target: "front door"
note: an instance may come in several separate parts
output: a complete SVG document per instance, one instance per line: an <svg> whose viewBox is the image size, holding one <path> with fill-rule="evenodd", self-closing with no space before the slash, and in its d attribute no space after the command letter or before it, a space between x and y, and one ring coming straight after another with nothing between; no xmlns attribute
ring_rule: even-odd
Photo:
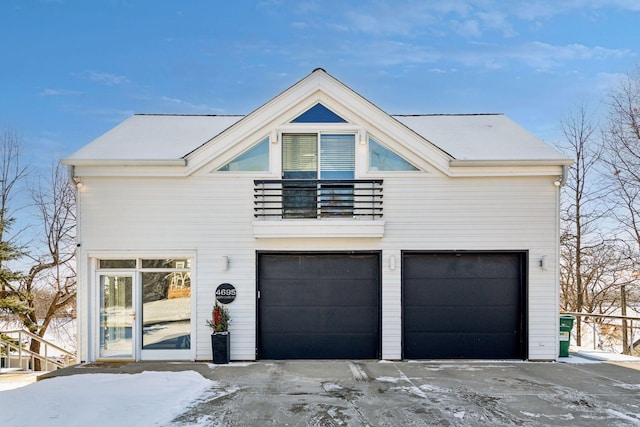
<svg viewBox="0 0 640 427"><path fill-rule="evenodd" d="M99 270L96 277L100 297L99 340L98 359L125 360L188 360L194 357L191 341L192 332L191 293L191 259L181 258L126 259L116 260L99 260Z"/></svg>
<svg viewBox="0 0 640 427"><path fill-rule="evenodd" d="M99 358L104 359L134 359L135 331L135 313L133 275L127 273L121 274L117 273L99 274L101 315L100 324L100 351Z"/></svg>

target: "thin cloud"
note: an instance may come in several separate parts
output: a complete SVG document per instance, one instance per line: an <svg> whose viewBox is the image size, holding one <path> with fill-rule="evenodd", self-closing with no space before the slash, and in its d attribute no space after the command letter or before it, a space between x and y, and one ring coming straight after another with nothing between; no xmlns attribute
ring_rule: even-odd
<svg viewBox="0 0 640 427"><path fill-rule="evenodd" d="M461 22L453 20L455 21L451 21L451 26L455 33L464 37L480 37L482 34L479 27L478 21L474 20L468 20Z"/></svg>
<svg viewBox="0 0 640 427"><path fill-rule="evenodd" d="M451 69L457 65L484 70L504 69L523 65L537 71L546 72L568 66L578 62L589 61L602 61L637 56L633 51L626 49L611 49L600 46L588 46L581 44L554 45L537 41L514 45L505 46L500 44L472 41L464 47L454 48L430 46L394 41L380 41L366 44L351 43L343 45L340 51L343 57L351 56L354 61L383 67L406 66L425 64L437 64L437 67L429 66L428 71ZM316 58L321 57L320 52L311 52Z"/></svg>
<svg viewBox="0 0 640 427"><path fill-rule="evenodd" d="M70 96L82 94L84 92L63 89L45 88L44 90L40 92L41 97L42 96Z"/></svg>
<svg viewBox="0 0 640 427"><path fill-rule="evenodd" d="M83 107L78 109L79 112L85 115L93 116L101 118L103 121L108 122L118 123L131 116L135 114L135 111L115 108L89 108Z"/></svg>
<svg viewBox="0 0 640 427"><path fill-rule="evenodd" d="M487 32L500 32L505 37L513 37L519 33L514 29L524 21L543 21L559 15L573 14L608 9L614 9L633 12L640 11L640 2L636 0L568 0L559 2L555 0L537 0L526 2L508 2L493 0L451 0L447 2L429 2L410 0L400 0L393 2L378 2L368 3L364 6L357 3L349 3L340 14L326 17L327 21L340 28L348 28L353 32L378 36L413 36L426 33L442 36L452 33L467 37L481 37ZM335 16L344 16L341 20Z"/></svg>
<svg viewBox="0 0 640 427"><path fill-rule="evenodd" d="M160 99L164 102L172 105L173 106L178 106L190 112L197 112L201 114L223 114L225 110L217 108L204 104L195 104L180 99L163 96Z"/></svg>
<svg viewBox="0 0 640 427"><path fill-rule="evenodd" d="M380 66L413 65L418 64L435 63L442 59L443 54L435 51L428 47L409 43L393 41L382 41L360 46L345 46L344 52L354 52L358 60L364 63L371 63Z"/></svg>
<svg viewBox="0 0 640 427"><path fill-rule="evenodd" d="M588 10L598 10L611 8L628 11L640 11L640 3L636 0L573 0L560 2L556 0L540 0L528 2L506 4L514 15L520 19L532 21L542 18L550 18L554 16L576 11L581 12Z"/></svg>
<svg viewBox="0 0 640 427"><path fill-rule="evenodd" d="M117 75L105 72L100 72L89 70L87 70L75 75L83 79L102 84L109 86L114 86L126 84L130 83L130 80L125 76Z"/></svg>
<svg viewBox="0 0 640 427"><path fill-rule="evenodd" d="M581 44L557 45L553 45L541 42L531 42L522 47L521 53L515 54L514 57L531 66L541 69L548 69L563 65L572 61L595 60L603 61L612 58L618 58L636 56L632 51L625 49L611 49L598 46L586 46Z"/></svg>

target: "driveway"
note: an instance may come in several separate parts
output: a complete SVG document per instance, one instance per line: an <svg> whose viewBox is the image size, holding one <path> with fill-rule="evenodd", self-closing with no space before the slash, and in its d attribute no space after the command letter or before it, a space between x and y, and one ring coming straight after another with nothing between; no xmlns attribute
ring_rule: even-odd
<svg viewBox="0 0 640 427"><path fill-rule="evenodd" d="M521 362L389 362L367 361L264 361L256 363L216 366L201 373L217 382L210 398L198 403L176 421L186 424L237 426L257 425L370 426L407 426L420 425L443 426L619 426L640 425L640 371L608 363L577 364Z"/></svg>
<svg viewBox="0 0 640 427"><path fill-rule="evenodd" d="M45 377L90 373L136 373L144 371L174 371L193 370L214 381L210 391L173 422L171 426L240 426L267 425L286 426L607 426L640 426L640 370L636 369L640 363L622 363L590 362L583 358L585 363L570 363L503 361L428 361L410 362L366 361L264 361L223 365L188 362L147 362L124 364L91 364L52 372Z"/></svg>

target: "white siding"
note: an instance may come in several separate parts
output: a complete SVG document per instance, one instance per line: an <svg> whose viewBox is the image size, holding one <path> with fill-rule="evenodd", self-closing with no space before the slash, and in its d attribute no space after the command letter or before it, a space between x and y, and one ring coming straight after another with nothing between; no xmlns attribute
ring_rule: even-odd
<svg viewBox="0 0 640 427"><path fill-rule="evenodd" d="M385 230L383 238L340 238L256 239L253 235L253 177L217 173L174 178L113 178L85 177L80 191L81 255L99 251L120 251L132 254L154 251L192 251L198 255L191 280L196 300L196 336L192 338L196 360L211 360L210 333L204 321L210 317L216 285L225 282L233 283L238 291L237 299L229 307L231 314L232 360L251 360L255 358L256 340L256 250L383 250L382 319L383 359L399 359L401 355L401 250L525 250L529 252L528 310L529 359L555 359L557 350L557 190L550 177L450 178L419 174L384 176L384 210ZM86 313L94 293L79 291L79 314ZM548 270L542 270L537 264L542 255L547 257ZM221 267L221 256L229 257L229 268L224 272ZM85 328L81 342L87 347L91 338ZM389 268L389 259L392 255L396 260L395 270ZM86 285L88 277L86 273L80 278Z"/></svg>

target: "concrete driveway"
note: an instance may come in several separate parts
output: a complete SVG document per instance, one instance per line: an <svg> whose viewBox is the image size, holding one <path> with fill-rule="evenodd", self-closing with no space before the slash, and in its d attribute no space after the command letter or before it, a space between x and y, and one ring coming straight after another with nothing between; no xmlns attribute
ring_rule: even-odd
<svg viewBox="0 0 640 427"><path fill-rule="evenodd" d="M76 372L138 372L144 370L195 370L215 382L207 397L197 402L175 421L174 425L250 426L254 425L301 426L548 426L621 426L640 425L640 370L609 363L545 363L509 361L452 361L396 362L374 361L262 361L253 363L233 363L229 365L213 365L202 363L138 363L109 368L69 368Z"/></svg>

